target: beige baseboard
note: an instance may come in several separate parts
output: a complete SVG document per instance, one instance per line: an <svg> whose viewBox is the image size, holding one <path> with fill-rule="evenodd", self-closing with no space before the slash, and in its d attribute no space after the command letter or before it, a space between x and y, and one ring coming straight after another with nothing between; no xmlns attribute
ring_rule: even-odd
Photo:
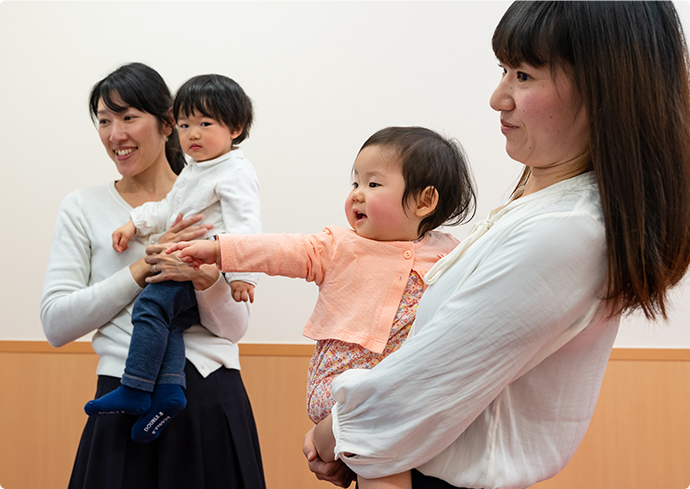
<svg viewBox="0 0 690 489"><path fill-rule="evenodd" d="M569 465L553 479L532 486L539 489L611 489L686 488L690 482L690 349L615 349L612 353L600 396L588 433ZM6 489L43 489L66 486L85 416L82 405L94 395L97 358L89 343L73 343L57 349L42 341L0 341L0 486ZM335 486L316 480L308 471L301 452L302 435L312 426L305 413L306 372L313 345L240 344L242 375L251 399L257 422L269 489L327 489Z"/></svg>

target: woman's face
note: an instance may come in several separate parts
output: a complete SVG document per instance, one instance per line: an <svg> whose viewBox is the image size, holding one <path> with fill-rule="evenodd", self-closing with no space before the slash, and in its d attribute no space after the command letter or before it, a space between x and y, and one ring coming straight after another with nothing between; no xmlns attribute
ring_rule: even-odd
<svg viewBox="0 0 690 489"><path fill-rule="evenodd" d="M548 173L567 175L583 172L583 154L588 150L588 118L580 97L571 81L560 68L553 73L549 66L537 68L527 65L522 65L516 68L505 68L500 82L490 100L491 107L500 113L501 130L506 138L506 151L511 158L530 167L533 174Z"/></svg>
<svg viewBox="0 0 690 489"><path fill-rule="evenodd" d="M116 165L119 173L124 177L136 177L157 164L168 163L165 154L165 138L172 132L172 128L161 124L154 115L129 107L121 112L114 112L108 109L101 98L98 103L97 114L99 136L107 152ZM119 105L126 105L117 97L113 97L113 101Z"/></svg>

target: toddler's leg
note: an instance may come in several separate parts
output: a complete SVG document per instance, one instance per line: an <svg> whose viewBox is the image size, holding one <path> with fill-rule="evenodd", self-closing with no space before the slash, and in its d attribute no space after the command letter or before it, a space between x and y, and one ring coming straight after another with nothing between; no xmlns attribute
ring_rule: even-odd
<svg viewBox="0 0 690 489"><path fill-rule="evenodd" d="M89 401L85 406L85 411L89 416L117 414L128 414L139 415L145 412L151 404L151 393L121 385L115 390L97 399Z"/></svg>
<svg viewBox="0 0 690 489"><path fill-rule="evenodd" d="M183 335L183 329L171 329L168 340L168 344L157 384L154 391L150 409L137 420L132 429L132 439L138 442L147 443L156 439L170 420L185 408L187 401L183 389L186 384L184 372L185 358L185 353ZM193 313L187 312L183 315L195 314L197 318L190 325L198 322L197 308L193 308Z"/></svg>
<svg viewBox="0 0 690 489"><path fill-rule="evenodd" d="M374 479L366 479L358 476L357 481L359 489L412 489L411 472L407 471L401 473L386 477Z"/></svg>
<svg viewBox="0 0 690 489"><path fill-rule="evenodd" d="M147 285L135 302L132 316L133 332L121 387L103 397L87 403L84 410L90 415L116 414L123 413L140 415L148 411L151 406L151 393L154 389L165 354L170 328L178 316L193 308L198 319L195 296L191 282L174 282L170 281ZM184 385L184 375L183 370L181 384ZM184 349L181 356L184 360Z"/></svg>
<svg viewBox="0 0 690 489"><path fill-rule="evenodd" d="M151 408L137 420L132 429L132 439L137 442L148 443L156 440L169 421L186 407L187 401L183 391L182 387L176 384L158 384L154 390Z"/></svg>

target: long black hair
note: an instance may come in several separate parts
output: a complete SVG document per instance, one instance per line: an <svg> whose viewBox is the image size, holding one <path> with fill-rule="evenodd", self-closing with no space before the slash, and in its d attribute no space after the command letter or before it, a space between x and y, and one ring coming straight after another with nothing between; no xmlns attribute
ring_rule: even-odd
<svg viewBox="0 0 690 489"><path fill-rule="evenodd" d="M607 303L613 313L641 309L647 317L665 316L668 290L682 279L690 263L690 94L688 80L688 50L680 21L671 2L617 1L540 1L513 3L502 18L493 35L493 50L500 62L513 68L522 64L563 70L572 80L583 101L589 117L589 149L590 165L596 175L605 223L608 269Z"/></svg>

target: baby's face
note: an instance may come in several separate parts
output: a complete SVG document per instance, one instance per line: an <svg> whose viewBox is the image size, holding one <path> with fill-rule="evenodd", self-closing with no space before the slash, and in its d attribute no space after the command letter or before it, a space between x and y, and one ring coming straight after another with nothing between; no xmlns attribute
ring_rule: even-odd
<svg viewBox="0 0 690 489"><path fill-rule="evenodd" d="M345 203L346 215L349 223L359 236L381 241L412 241L418 238L418 227L421 220L414 215L414 201L408 203L409 208L407 214L403 206L402 199L405 188L405 183L398 157L391 150L375 146L367 146L358 155L355 162L353 187Z"/></svg>
<svg viewBox="0 0 690 489"><path fill-rule="evenodd" d="M184 152L198 162L211 160L231 151L234 138L239 136L241 130L231 130L216 120L194 111L193 113L178 117L177 123L181 147Z"/></svg>

